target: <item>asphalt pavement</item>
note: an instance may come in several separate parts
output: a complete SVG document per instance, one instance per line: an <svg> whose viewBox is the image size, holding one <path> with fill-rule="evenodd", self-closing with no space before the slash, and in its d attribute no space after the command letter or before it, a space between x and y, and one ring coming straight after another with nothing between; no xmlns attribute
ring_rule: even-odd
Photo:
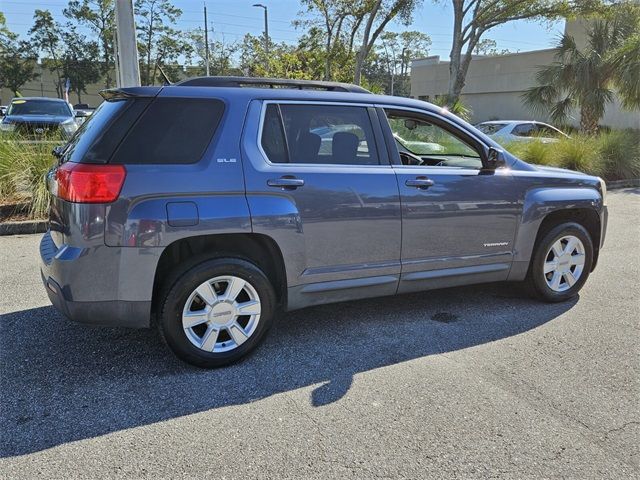
<svg viewBox="0 0 640 480"><path fill-rule="evenodd" d="M523 297L517 286L500 283L316 307L282 315L257 353L236 366L210 371L201 370L179 363L162 343L155 331L92 327L68 322L50 306L38 274L38 235L0 237L0 478L349 478L640 478L640 188L609 192L610 224L598 267L577 299L561 304L543 304Z"/></svg>

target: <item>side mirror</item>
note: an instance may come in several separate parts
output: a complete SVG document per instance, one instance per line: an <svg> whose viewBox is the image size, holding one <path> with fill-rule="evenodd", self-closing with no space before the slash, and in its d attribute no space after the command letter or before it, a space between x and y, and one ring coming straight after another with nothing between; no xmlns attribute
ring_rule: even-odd
<svg viewBox="0 0 640 480"><path fill-rule="evenodd" d="M487 157L487 161L486 170L495 170L502 167L506 167L506 162L503 150L492 147L490 147L488 151Z"/></svg>

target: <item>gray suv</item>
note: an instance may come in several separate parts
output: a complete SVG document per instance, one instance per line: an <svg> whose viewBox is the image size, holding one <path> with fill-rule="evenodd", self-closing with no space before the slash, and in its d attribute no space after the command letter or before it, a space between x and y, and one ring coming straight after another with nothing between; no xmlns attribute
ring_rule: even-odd
<svg viewBox="0 0 640 480"><path fill-rule="evenodd" d="M601 179L571 171L530 165L510 155L480 131L443 109L421 101L373 94L349 84L208 76L169 86L113 89L102 92L105 100L64 148L55 149L60 162L47 176L51 193L50 228L41 241L42 278L53 305L70 319L86 323L140 327L157 325L170 348L184 361L203 367L218 367L243 357L261 342L279 310L292 310L319 304L485 282L522 281L542 301L563 301L577 294L596 264L606 228L605 185Z"/></svg>

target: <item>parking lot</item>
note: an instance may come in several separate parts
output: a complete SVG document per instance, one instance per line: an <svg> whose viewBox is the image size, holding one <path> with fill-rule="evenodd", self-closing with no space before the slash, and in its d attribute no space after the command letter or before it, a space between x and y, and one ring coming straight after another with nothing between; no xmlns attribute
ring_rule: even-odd
<svg viewBox="0 0 640 480"><path fill-rule="evenodd" d="M598 267L577 300L561 304L542 304L522 297L517 287L502 284L438 291L311 308L283 315L257 352L241 364L211 372L180 364L160 341L155 331L97 328L70 323L52 309L41 284L38 269L38 235L0 237L0 426L0 478L180 477L245 478L504 477L631 478L640 475L640 386L639 377L640 188L609 193L610 220L607 241Z"/></svg>

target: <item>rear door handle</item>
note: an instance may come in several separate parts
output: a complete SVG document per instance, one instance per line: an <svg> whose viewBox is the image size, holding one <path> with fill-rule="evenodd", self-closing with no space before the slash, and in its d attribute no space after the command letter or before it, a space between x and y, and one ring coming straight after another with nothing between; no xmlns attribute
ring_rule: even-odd
<svg viewBox="0 0 640 480"><path fill-rule="evenodd" d="M268 186L272 187L281 188L287 190L294 190L297 188L304 186L304 180L298 178L285 176L277 179L271 179L267 181Z"/></svg>
<svg viewBox="0 0 640 480"><path fill-rule="evenodd" d="M405 181L405 186L412 187L425 190L434 185L434 181L424 176L421 176L414 179L409 179Z"/></svg>

